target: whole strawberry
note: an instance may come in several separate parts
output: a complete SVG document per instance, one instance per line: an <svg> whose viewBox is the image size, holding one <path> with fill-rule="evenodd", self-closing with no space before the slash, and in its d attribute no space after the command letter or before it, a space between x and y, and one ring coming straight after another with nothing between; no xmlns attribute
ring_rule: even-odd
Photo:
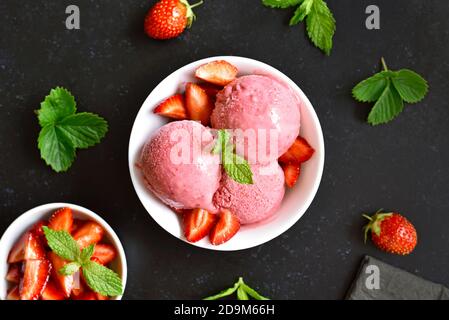
<svg viewBox="0 0 449 320"><path fill-rule="evenodd" d="M365 243L369 232L371 232L371 238L375 245L382 250L391 253L401 255L406 255L411 253L417 245L417 233L415 227L404 217L398 213L382 213L379 211L371 217L364 215L363 216L371 221L364 227L365 235Z"/></svg>
<svg viewBox="0 0 449 320"><path fill-rule="evenodd" d="M144 27L146 34L152 38L162 40L174 38L180 35L184 31L186 27L190 27L195 19L195 16L192 10L195 7L203 3L202 1L191 6L187 0L160 0L152 7L145 18Z"/></svg>

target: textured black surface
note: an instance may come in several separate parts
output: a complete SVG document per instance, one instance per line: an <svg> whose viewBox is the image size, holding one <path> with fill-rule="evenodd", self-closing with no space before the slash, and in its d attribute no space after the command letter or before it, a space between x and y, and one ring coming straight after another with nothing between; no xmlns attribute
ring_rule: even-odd
<svg viewBox="0 0 449 320"><path fill-rule="evenodd" d="M338 28L331 57L326 57L306 40L303 25L292 28L287 26L291 11L278 11L263 7L258 0L209 0L197 10L198 19L192 29L174 41L158 42L149 39L142 33L142 22L146 11L154 1L132 0L113 1L99 0L15 1L0 1L0 233L21 213L43 203L63 201L79 204L100 213L118 233L126 250L129 269L125 299L199 298L231 285L240 275L267 296L282 299L343 299L364 254L369 254L435 282L449 285L449 186L449 70L449 2L442 0L376 0L382 11L381 31L368 31L365 27L365 8L371 1L349 0L328 2L336 17ZM171 72L192 61L212 55L241 55L264 61L284 72L300 85L314 105L323 127L326 145L325 171L320 189L310 209L296 225L277 239L253 249L232 253L210 252L183 243L161 229L145 211L134 192L128 173L127 156L128 139L134 118L142 103L155 85ZM77 161L67 174L55 174L40 159L36 143L39 128L33 112L50 89L57 85L67 86L76 96L80 110L99 113L109 120L110 131L103 143L89 150L78 152ZM370 106L356 103L349 92L356 83L379 69L379 59L383 55L392 69L405 67L412 68L427 78L431 88L428 96L420 105L408 106L398 119L387 125L372 128L364 122ZM420 242L415 252L409 257L397 257L381 253L370 244L363 245L361 212L374 211L380 207L402 211L414 222L419 232ZM78 4L81 10L81 31L65 30L65 9L68 4Z"/></svg>

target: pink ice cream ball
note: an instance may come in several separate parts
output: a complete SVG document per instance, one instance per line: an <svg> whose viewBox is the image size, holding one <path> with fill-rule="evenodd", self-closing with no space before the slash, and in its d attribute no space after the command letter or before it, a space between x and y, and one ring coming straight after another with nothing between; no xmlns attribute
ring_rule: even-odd
<svg viewBox="0 0 449 320"><path fill-rule="evenodd" d="M226 208L233 212L239 219L242 224L249 224L261 221L270 217L277 211L281 203L285 193L284 178L284 174L282 169L276 161L266 165L251 165L251 169L253 173L253 184L242 184L235 181L230 178L224 173L222 178L221 185L214 197L214 204L219 208Z"/></svg>
<svg viewBox="0 0 449 320"><path fill-rule="evenodd" d="M250 147L247 141L237 145L238 152L247 158L250 163L267 163L276 159L287 151L299 134L300 128L300 116L301 100L287 85L271 77L260 75L241 76L229 84L218 94L214 110L211 117L212 128L221 129L252 129L256 131L260 129L276 129L277 138L277 150L270 150L270 141L268 132L265 147L266 152L262 155L249 152Z"/></svg>
<svg viewBox="0 0 449 320"><path fill-rule="evenodd" d="M142 152L140 165L148 188L163 202L174 209L188 209L201 208L213 212L217 209L213 204L213 196L219 186L221 175L220 159L218 155L213 155L210 151L214 143L214 138L209 129L194 121L173 121L159 128L145 145ZM180 145L180 136L185 137L183 146L187 145L190 151L187 163L175 163L172 158L174 148ZM186 156L186 153L176 151L175 154ZM173 136L176 132L177 136ZM194 155L196 149L196 157Z"/></svg>

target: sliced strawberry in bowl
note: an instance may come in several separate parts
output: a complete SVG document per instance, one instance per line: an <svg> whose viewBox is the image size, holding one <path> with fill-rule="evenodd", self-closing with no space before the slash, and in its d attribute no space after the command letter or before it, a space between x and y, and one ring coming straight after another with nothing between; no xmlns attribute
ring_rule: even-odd
<svg viewBox="0 0 449 320"><path fill-rule="evenodd" d="M313 155L315 151L305 139L301 137L297 137L297 138L289 149L279 158L279 162L287 164L290 163L302 163L308 161Z"/></svg>
<svg viewBox="0 0 449 320"><path fill-rule="evenodd" d="M65 294L64 294L58 286L53 283L53 281L49 281L46 286L42 293L41 298L43 300L65 300L66 298Z"/></svg>
<svg viewBox="0 0 449 320"><path fill-rule="evenodd" d="M21 280L19 289L20 295L20 300L37 300L40 296L44 289L48 281L52 267L48 260L27 260L24 264L24 274Z"/></svg>
<svg viewBox="0 0 449 320"><path fill-rule="evenodd" d="M10 264L8 270L7 274L5 278L7 281L18 284L20 280L21 272L21 265L18 263L14 263L16 264Z"/></svg>
<svg viewBox="0 0 449 320"><path fill-rule="evenodd" d="M68 262L63 259L57 255L53 252L48 253L48 257L52 265L53 269L52 273L52 277L61 290L65 297L69 297L73 288L74 284L74 276L72 275L65 276L60 274L59 270L67 264Z"/></svg>
<svg viewBox="0 0 449 320"><path fill-rule="evenodd" d="M51 216L51 217L49 221L48 227L56 231L62 231L60 230L66 231L70 233L72 229L73 221L73 216L72 209L68 208L62 208L58 210Z"/></svg>
<svg viewBox="0 0 449 320"><path fill-rule="evenodd" d="M228 241L239 231L240 227L240 221L231 211L226 209L222 209L218 220L215 226L214 225L210 232L209 237L211 244L215 245L219 245L224 243Z"/></svg>
<svg viewBox="0 0 449 320"><path fill-rule="evenodd" d="M100 243L95 245L95 249L92 258L96 258L99 263L103 265L106 265L113 261L117 255L117 253L115 249L112 245L106 244L100 244Z"/></svg>
<svg viewBox="0 0 449 320"><path fill-rule="evenodd" d="M213 110L214 106L213 102L211 98L202 87L197 84L193 83L187 83L186 88L186 107L189 119L191 120L200 121L204 126L208 126L210 122L210 117Z"/></svg>
<svg viewBox="0 0 449 320"><path fill-rule="evenodd" d="M292 188L296 183L300 175L300 164L290 163L288 164L282 164L281 166L284 172L285 182L288 187Z"/></svg>
<svg viewBox="0 0 449 320"><path fill-rule="evenodd" d="M24 260L35 259L39 260L44 259L46 255L44 247L41 238L34 232L29 231L24 234L14 246L11 250L8 257L8 263L16 263Z"/></svg>
<svg viewBox="0 0 449 320"><path fill-rule="evenodd" d="M102 238L104 234L104 230L101 225L93 221L89 221L79 228L73 233L73 237L77 242L81 249L82 249L92 244L98 243Z"/></svg>
<svg viewBox="0 0 449 320"><path fill-rule="evenodd" d="M184 96L181 94L177 94L172 96L165 100L161 103L154 109L154 113L160 115L170 118L178 120L183 120L187 119L187 115Z"/></svg>
<svg viewBox="0 0 449 320"><path fill-rule="evenodd" d="M43 220L41 220L34 225L31 230L33 232L37 235L43 240L45 239L45 238L42 226L43 227L48 225L48 222Z"/></svg>
<svg viewBox="0 0 449 320"><path fill-rule="evenodd" d="M217 60L201 65L195 72L195 76L200 79L213 84L220 86L224 86L236 79L238 72L238 68L226 61L222 60Z"/></svg>
<svg viewBox="0 0 449 320"><path fill-rule="evenodd" d="M216 215L213 214L203 209L193 209L183 215L183 219L184 233L187 241L192 242L196 242L208 235L216 220Z"/></svg>
<svg viewBox="0 0 449 320"><path fill-rule="evenodd" d="M213 101L217 100L216 99L217 94L224 88L219 86L218 86L208 83L202 83L198 84L206 93L212 100Z"/></svg>

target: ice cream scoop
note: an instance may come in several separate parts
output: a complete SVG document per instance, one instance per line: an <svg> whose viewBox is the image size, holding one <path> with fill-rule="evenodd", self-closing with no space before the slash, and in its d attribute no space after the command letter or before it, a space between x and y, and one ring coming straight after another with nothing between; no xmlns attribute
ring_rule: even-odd
<svg viewBox="0 0 449 320"><path fill-rule="evenodd" d="M211 117L212 128L221 129L237 129L233 136L237 138L236 143L237 152L245 156L250 163L268 163L278 158L289 148L299 134L300 126L300 111L301 101L288 86L271 77L260 75L251 75L238 78L223 89L217 96L216 105Z"/></svg>
<svg viewBox="0 0 449 320"><path fill-rule="evenodd" d="M174 121L159 128L144 146L139 164L148 188L163 202L174 209L186 209L201 208L213 212L217 209L213 204L213 196L218 188L221 177L220 157L211 153L214 142L213 136L209 129L194 121Z"/></svg>
<svg viewBox="0 0 449 320"><path fill-rule="evenodd" d="M258 222L271 216L276 212L280 205L284 196L285 191L283 170L275 160L267 165L251 165L251 169L253 173L253 184L242 184L235 181L225 174L223 174L221 185L214 197L214 203L217 208L223 208L228 209L234 213L239 219L241 224L248 224Z"/></svg>

